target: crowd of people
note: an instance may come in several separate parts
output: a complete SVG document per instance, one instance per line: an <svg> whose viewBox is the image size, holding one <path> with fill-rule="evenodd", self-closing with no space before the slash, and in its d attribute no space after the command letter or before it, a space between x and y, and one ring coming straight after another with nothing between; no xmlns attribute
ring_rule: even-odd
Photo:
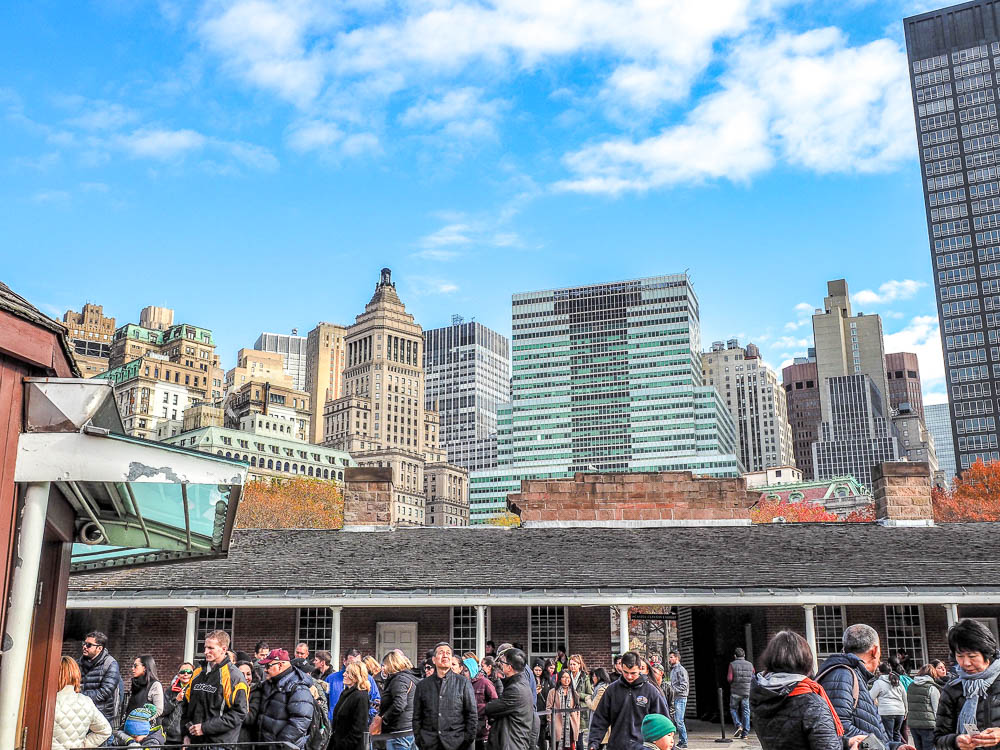
<svg viewBox="0 0 1000 750"><path fill-rule="evenodd" d="M677 651L671 651L666 665L631 651L614 658L612 674L602 667L588 668L583 656L560 649L556 658L531 662L519 644L489 644L482 660L470 651L458 655L447 642L438 643L417 666L397 648L380 661L349 648L338 671L329 651L310 652L307 643L297 643L293 654L258 641L252 653L230 650L230 636L221 630L208 633L204 640L204 660L198 664L182 663L169 683L160 680L154 658L142 654L133 659L128 690L103 633L94 631L84 639L81 659L61 659L52 750L108 745L146 747L168 744L216 747L239 742L283 742L302 750L367 750L366 739L389 750L619 750L687 748L685 716L691 681ZM753 667L739 648L728 668L731 713L737 737L747 737L752 727L764 749L854 750L872 748L895 750L966 750L1000 745L1000 655L994 635L977 620L963 619L948 630L948 642L955 664L951 671L941 661L924 664L911 676L906 656L883 662L878 632L865 624L850 625L843 634L843 650L813 670L814 655L802 635L784 630L773 637Z"/></svg>

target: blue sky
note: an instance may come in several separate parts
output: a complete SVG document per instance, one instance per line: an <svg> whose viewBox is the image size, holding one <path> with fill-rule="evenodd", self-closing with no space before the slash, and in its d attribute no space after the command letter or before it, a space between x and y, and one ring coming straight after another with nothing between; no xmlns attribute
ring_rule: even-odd
<svg viewBox="0 0 1000 750"><path fill-rule="evenodd" d="M174 307L180 320L214 329L225 366L263 330L304 332L321 320L349 323L369 299L380 268L389 265L407 307L426 328L445 325L456 312L509 334L511 293L689 270L701 301L703 344L733 336L755 341L773 366L804 352L811 335L807 312L822 304L827 279L847 277L858 310L883 315L888 349L918 352L929 402L944 400L944 384L901 19L929 7L925 2L647 1L419 0L415 2L277 0L36 2L8 4L0 36L0 278L55 317L92 300L124 324L148 303Z"/></svg>

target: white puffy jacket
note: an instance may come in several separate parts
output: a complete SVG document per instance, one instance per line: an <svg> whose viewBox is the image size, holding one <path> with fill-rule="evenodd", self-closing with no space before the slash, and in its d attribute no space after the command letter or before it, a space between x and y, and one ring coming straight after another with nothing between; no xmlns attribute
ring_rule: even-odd
<svg viewBox="0 0 1000 750"><path fill-rule="evenodd" d="M72 748L97 747L103 744L111 735L110 724L97 708L91 698L76 692L72 685L67 685L57 693L56 698L52 750L67 750Z"/></svg>

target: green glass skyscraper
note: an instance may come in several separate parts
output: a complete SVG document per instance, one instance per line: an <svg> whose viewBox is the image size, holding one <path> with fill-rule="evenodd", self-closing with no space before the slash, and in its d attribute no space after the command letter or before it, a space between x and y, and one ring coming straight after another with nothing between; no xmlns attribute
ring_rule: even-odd
<svg viewBox="0 0 1000 750"><path fill-rule="evenodd" d="M512 397L509 409L500 410L498 429L498 468L474 472L470 478L471 522L484 522L505 508L506 494L518 490L521 478L571 477L574 472L623 472L689 470L702 475L738 476L742 470L737 454L736 432L731 416L714 387L703 385L698 301L687 275L683 274L513 295L512 303Z"/></svg>

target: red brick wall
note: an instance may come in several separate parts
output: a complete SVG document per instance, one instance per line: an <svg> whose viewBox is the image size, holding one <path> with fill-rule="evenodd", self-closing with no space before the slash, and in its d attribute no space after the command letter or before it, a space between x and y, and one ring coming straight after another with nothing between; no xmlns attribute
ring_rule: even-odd
<svg viewBox="0 0 1000 750"><path fill-rule="evenodd" d="M568 632L569 636L568 648L571 654L578 653L582 655L589 669L604 667L608 669L612 667L611 658L612 645L611 640L611 616L609 607L570 607L569 612Z"/></svg>
<svg viewBox="0 0 1000 750"><path fill-rule="evenodd" d="M726 478L694 477L690 471L681 472L589 474L577 473L572 479L522 480L521 492L509 495L508 506L526 522L542 521L679 520L720 520L747 519L750 508L756 498L748 496L744 480L740 478Z"/></svg>

